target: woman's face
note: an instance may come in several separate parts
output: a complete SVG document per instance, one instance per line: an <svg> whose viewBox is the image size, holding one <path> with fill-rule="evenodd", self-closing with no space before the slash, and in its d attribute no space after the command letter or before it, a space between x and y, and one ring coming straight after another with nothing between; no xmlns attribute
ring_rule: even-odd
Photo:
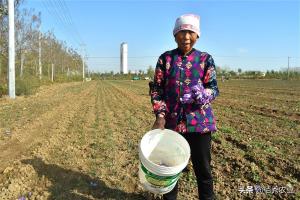
<svg viewBox="0 0 300 200"><path fill-rule="evenodd" d="M183 30L176 33L175 38L176 43L177 41L178 47L184 54L185 54L189 52L192 48L193 46L196 42L198 37L196 33L192 31L188 30Z"/></svg>

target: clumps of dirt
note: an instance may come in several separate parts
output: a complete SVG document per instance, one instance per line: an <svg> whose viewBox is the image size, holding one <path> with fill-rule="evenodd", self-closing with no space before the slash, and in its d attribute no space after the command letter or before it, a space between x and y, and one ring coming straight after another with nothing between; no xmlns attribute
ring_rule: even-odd
<svg viewBox="0 0 300 200"><path fill-rule="evenodd" d="M40 177L35 170L32 165L28 164L22 163L22 161L15 161L12 166L6 167L3 171L1 177L0 186L1 190L0 195L0 199L23 199L21 198L30 199L47 199L50 195L48 191L47 192L47 187L51 187L51 182L44 176Z"/></svg>
<svg viewBox="0 0 300 200"><path fill-rule="evenodd" d="M71 83L46 87L35 95L25 98L21 98L16 101L0 100L0 119L5 118L10 126L0 127L0 161L2 169L0 173L0 199L8 200L15 199L67 199L128 199L133 200L152 199L160 199L159 195L152 195L140 187L138 175L138 145L143 134L150 130L154 119L149 101L149 97L141 94L147 94L148 87L147 83L139 82L130 85L125 81L92 81L88 83ZM242 96L244 90L234 89L219 97L213 104L218 121L219 132L213 135L212 152L212 164L214 183L217 199L299 199L299 167L296 148L298 141L297 137L299 126L293 119L297 113L287 117L282 112L286 105L280 104L271 110L272 100L267 94L262 100L259 95L254 97L250 95ZM182 173L179 183L179 193L178 199L186 199L193 200L197 199L197 185L194 173L191 171ZM241 189L257 185L265 187L272 186L292 187L297 194L268 194L264 192L243 193ZM2 135L6 128L10 128L10 136ZM226 90L226 85L220 85L220 90ZM256 91L255 85L246 88ZM276 103L286 102L279 99L275 99ZM268 94L273 94L271 89ZM292 107L296 102L291 102Z"/></svg>

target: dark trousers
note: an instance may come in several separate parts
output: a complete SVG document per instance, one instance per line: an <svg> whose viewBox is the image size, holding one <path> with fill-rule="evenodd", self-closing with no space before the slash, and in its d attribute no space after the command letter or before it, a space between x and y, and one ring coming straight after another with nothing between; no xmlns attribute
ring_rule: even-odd
<svg viewBox="0 0 300 200"><path fill-rule="evenodd" d="M188 142L190 146L191 150L191 158L198 185L198 194L200 200L212 200L214 195L213 188L213 182L210 163L211 161L211 133L203 134L196 133L192 132L193 133L188 133L182 134ZM176 200L178 191L178 184L177 183L173 190L168 193L163 195L163 200Z"/></svg>

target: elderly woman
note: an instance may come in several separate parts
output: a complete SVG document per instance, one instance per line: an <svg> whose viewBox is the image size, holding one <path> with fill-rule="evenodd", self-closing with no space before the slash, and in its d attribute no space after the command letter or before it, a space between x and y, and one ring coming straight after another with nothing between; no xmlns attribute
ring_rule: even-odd
<svg viewBox="0 0 300 200"><path fill-rule="evenodd" d="M176 131L185 137L191 148L191 159L193 164L193 168L197 179L199 199L214 199L213 184L210 162L211 162L211 133L216 131L216 121L212 110L211 103L219 93L217 85L215 66L212 56L207 53L193 48L195 44L200 36L200 20L199 16L191 14L186 14L179 17L176 21L173 33L178 47L162 54L159 58L156 66L154 78L153 88L151 92L151 100L156 118L152 129L162 129L167 128ZM178 189L177 184L172 191L162 197L167 200L172 200L177 198Z"/></svg>

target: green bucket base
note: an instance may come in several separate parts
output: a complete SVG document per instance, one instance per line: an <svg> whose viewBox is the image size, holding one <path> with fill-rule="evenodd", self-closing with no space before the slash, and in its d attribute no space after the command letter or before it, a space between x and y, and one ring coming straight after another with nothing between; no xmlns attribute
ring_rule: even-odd
<svg viewBox="0 0 300 200"><path fill-rule="evenodd" d="M178 174L170 176L162 176L155 174L151 172L144 166L142 162L141 163L141 168L145 176L145 178L149 184L150 183L153 187L158 188L163 188L168 187L177 182L180 176L181 172L178 173Z"/></svg>

